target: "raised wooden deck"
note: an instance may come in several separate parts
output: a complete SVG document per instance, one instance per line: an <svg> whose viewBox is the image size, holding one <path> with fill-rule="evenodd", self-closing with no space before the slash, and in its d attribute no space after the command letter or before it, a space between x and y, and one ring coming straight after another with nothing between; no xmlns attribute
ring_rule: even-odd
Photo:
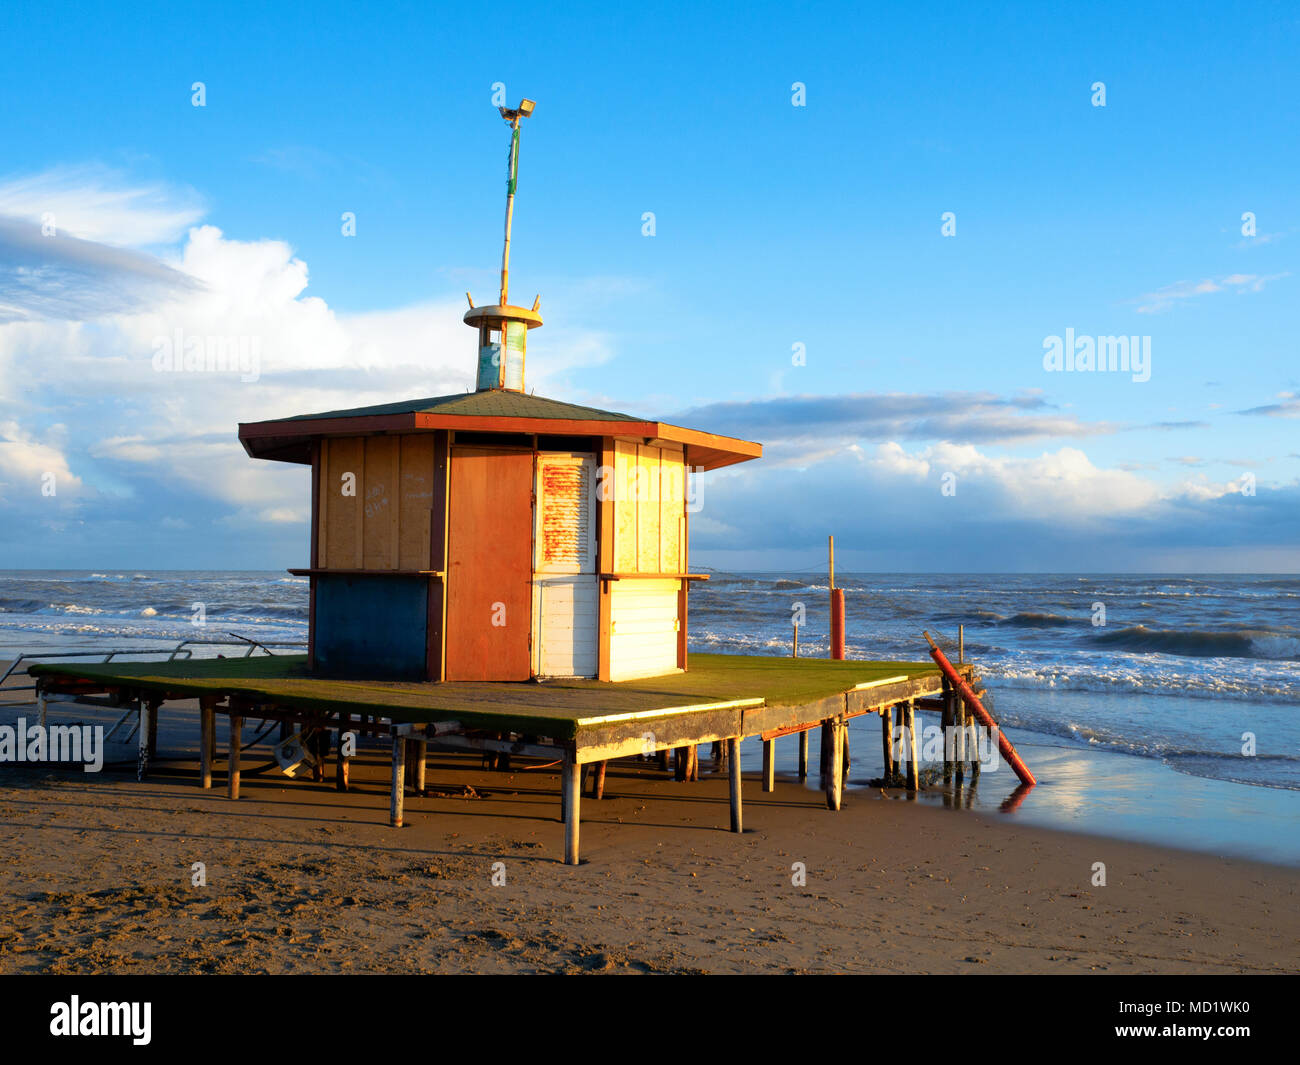
<svg viewBox="0 0 1300 1065"><path fill-rule="evenodd" d="M116 705L139 705L142 773L148 761L149 722L167 700L199 699L201 710L201 786L210 786L214 741L213 714L228 713L235 733L246 716L346 730L363 717L389 731L394 739L392 822L402 823L406 757L415 754L421 771L428 742L440 747L563 760L563 808L566 824L566 860L576 865L579 799L584 765L671 749L690 751L702 743L725 742L732 776L731 828L741 830L739 741L760 735L768 746L779 736L825 727L836 752L848 718L943 695L944 679L934 663L777 658L692 654L688 672L645 680L618 682L568 680L533 683L411 683L325 679L308 675L305 656L189 660L160 663L32 664L40 706L52 699L107 697ZM844 779L837 754L826 782L827 805L839 809ZM231 798L238 798L238 744L231 744L228 781ZM764 786L770 788L771 746L766 748ZM346 782L346 766L339 762L339 778Z"/></svg>

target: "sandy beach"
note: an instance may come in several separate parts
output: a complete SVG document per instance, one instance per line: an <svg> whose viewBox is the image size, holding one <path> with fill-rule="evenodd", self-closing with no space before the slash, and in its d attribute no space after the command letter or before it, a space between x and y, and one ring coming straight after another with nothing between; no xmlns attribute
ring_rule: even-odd
<svg viewBox="0 0 1300 1065"><path fill-rule="evenodd" d="M701 781L680 784L638 762L611 765L604 800L583 799L583 865L563 866L557 773L552 767L488 773L467 757L431 753L427 796L407 798L405 828L387 826L387 763L381 748L366 748L353 764L353 791L272 774L245 775L241 801L227 801L220 771L212 791L197 789L196 765L181 751L141 783L130 773L6 767L0 777L0 888L10 903L0 923L0 973L102 973L407 972L812 973L1279 973L1296 971L1300 950L1300 870L1021 825L979 810L950 810L876 790L854 790L838 815L826 810L819 794L787 778L766 796L747 774L744 835L728 833L726 780L703 758ZM1105 862L1107 886L1093 886L1096 862ZM202 863L206 884L195 886L194 862Z"/></svg>

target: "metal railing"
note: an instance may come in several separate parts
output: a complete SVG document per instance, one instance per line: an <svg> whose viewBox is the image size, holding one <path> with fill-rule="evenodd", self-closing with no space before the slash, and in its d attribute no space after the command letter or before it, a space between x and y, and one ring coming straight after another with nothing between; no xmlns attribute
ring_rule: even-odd
<svg viewBox="0 0 1300 1065"><path fill-rule="evenodd" d="M21 652L0 677L0 692L35 691L36 685L11 685L6 683L12 675L28 675L25 668L19 672L19 666L28 663L57 659L85 659L81 664L105 664L118 657L148 655L156 656L165 655L160 661L191 660L194 656L194 647L202 646L245 647L244 654L236 657L251 657L259 649L267 655L275 655L271 648L288 648L307 649L306 641L258 641L230 631L230 639L192 638L179 641L174 647L139 649L132 648L55 652Z"/></svg>

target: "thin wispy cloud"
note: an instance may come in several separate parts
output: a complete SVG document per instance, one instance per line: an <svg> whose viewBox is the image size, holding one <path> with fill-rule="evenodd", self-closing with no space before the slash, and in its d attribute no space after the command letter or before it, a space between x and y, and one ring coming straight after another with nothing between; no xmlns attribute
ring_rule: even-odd
<svg viewBox="0 0 1300 1065"><path fill-rule="evenodd" d="M1270 417L1293 418L1300 417L1300 394L1293 392L1283 392L1278 394L1278 402L1249 408L1238 412L1243 415L1266 416Z"/></svg>
<svg viewBox="0 0 1300 1065"><path fill-rule="evenodd" d="M46 234L37 222L0 216L0 323L56 319L84 320L134 311L160 299L201 288L200 281L146 253L83 239L63 233Z"/></svg>
<svg viewBox="0 0 1300 1065"><path fill-rule="evenodd" d="M952 392L931 394L867 393L839 396L799 396L705 405L673 416L685 425L700 425L731 435L777 441L856 439L870 441L899 440L945 440L960 443L1007 443L1052 437L1085 437L1114 433L1121 427L1105 422L1088 422L1057 410L1041 396L1027 394L1005 397L983 392Z"/></svg>
<svg viewBox="0 0 1300 1065"><path fill-rule="evenodd" d="M1141 297L1137 313L1159 313L1170 309L1179 304L1205 296L1226 292L1244 293L1261 291L1266 284L1289 276L1289 271L1277 274L1263 275L1235 273L1219 279L1206 279L1198 281L1179 281Z"/></svg>
<svg viewBox="0 0 1300 1065"><path fill-rule="evenodd" d="M202 199L192 188L137 182L110 168L89 165L76 167L57 167L35 174L0 180L0 215L53 228L57 233L95 242L137 248L175 243L206 214Z"/></svg>

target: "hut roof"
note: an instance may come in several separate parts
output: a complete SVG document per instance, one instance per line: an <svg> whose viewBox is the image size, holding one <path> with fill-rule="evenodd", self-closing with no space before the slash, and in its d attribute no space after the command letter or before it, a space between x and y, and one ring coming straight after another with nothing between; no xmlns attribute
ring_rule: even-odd
<svg viewBox="0 0 1300 1065"><path fill-rule="evenodd" d="M304 415L239 425L239 439L251 457L310 464L313 438L443 429L470 431L606 436L647 442L652 440L676 442L686 447L688 464L710 470L762 456L760 444L641 418L522 393L496 389Z"/></svg>

